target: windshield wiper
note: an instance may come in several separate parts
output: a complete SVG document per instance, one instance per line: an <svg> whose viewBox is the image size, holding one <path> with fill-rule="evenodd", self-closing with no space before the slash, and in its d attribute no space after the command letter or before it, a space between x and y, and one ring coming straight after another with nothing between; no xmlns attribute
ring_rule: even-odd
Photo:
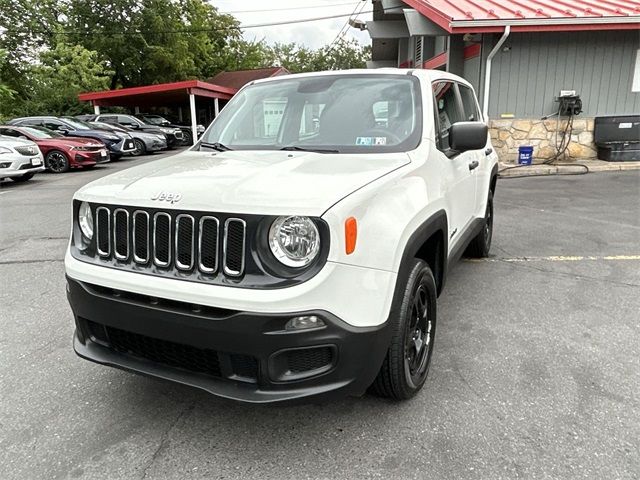
<svg viewBox="0 0 640 480"><path fill-rule="evenodd" d="M200 147L210 148L214 150L222 152L227 151L233 150L233 149L223 144L218 142L210 143L204 142L200 142Z"/></svg>
<svg viewBox="0 0 640 480"><path fill-rule="evenodd" d="M289 151L300 151L320 153L339 153L339 151L334 149L307 148L298 146L286 146L281 148L280 149L280 150Z"/></svg>

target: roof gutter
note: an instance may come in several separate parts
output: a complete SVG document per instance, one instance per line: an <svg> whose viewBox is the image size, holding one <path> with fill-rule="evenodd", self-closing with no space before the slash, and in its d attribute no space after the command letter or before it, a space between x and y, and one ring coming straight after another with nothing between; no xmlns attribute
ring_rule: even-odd
<svg viewBox="0 0 640 480"><path fill-rule="evenodd" d="M491 74L492 60L509 36L511 30L511 26L507 25L502 36L489 54L486 61L484 86L483 105L483 118L488 123L489 102L490 88Z"/></svg>
<svg viewBox="0 0 640 480"><path fill-rule="evenodd" d="M619 24L636 24L640 23L640 16L635 15L633 16L586 17L577 18L573 17L568 18L530 19L515 19L493 20L455 20L450 23L452 29L478 27L515 26L549 26L596 25Z"/></svg>

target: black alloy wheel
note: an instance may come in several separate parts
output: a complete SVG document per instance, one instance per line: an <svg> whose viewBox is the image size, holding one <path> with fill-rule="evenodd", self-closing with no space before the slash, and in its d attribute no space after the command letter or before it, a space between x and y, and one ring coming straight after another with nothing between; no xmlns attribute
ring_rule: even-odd
<svg viewBox="0 0 640 480"><path fill-rule="evenodd" d="M397 313L392 313L390 320L393 330L391 342L385 359L377 377L371 387L372 391L379 395L397 400L404 400L413 397L423 386L427 378L434 346L437 314L437 290L435 280L428 264L422 260L413 259L406 281L400 308Z"/></svg>
<svg viewBox="0 0 640 480"><path fill-rule="evenodd" d="M54 173L62 173L67 172L70 168L70 162L67 156L64 152L57 150L53 150L48 152L45 158L45 165L48 170Z"/></svg>
<svg viewBox="0 0 640 480"><path fill-rule="evenodd" d="M143 141L137 138L133 140L134 144L135 150L130 153L130 155L135 157L143 155L146 153L146 147Z"/></svg>

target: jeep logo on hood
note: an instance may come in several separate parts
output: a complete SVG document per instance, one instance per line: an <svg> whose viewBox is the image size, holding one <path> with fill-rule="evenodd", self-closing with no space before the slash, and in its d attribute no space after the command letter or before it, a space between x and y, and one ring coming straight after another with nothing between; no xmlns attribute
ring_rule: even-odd
<svg viewBox="0 0 640 480"><path fill-rule="evenodd" d="M169 202L173 204L179 202L183 195L179 193L163 192L161 191L151 197L151 200L156 201L164 201Z"/></svg>

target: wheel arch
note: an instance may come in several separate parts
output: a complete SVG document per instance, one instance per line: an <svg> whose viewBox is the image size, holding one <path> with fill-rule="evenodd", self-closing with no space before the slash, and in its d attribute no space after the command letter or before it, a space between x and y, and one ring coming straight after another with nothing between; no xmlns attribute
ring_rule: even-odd
<svg viewBox="0 0 640 480"><path fill-rule="evenodd" d="M446 279L448 244L448 222L445 210L439 210L431 216L418 227L409 238L404 248L396 282L392 304L392 311L396 311L402 299L402 282L408 273L412 259L417 258L424 260L430 267L436 281L438 296L442 292Z"/></svg>
<svg viewBox="0 0 640 480"><path fill-rule="evenodd" d="M496 184L497 186L498 174L498 164L495 164L492 170L490 176L490 180L489 189L493 195L494 193L495 195Z"/></svg>

